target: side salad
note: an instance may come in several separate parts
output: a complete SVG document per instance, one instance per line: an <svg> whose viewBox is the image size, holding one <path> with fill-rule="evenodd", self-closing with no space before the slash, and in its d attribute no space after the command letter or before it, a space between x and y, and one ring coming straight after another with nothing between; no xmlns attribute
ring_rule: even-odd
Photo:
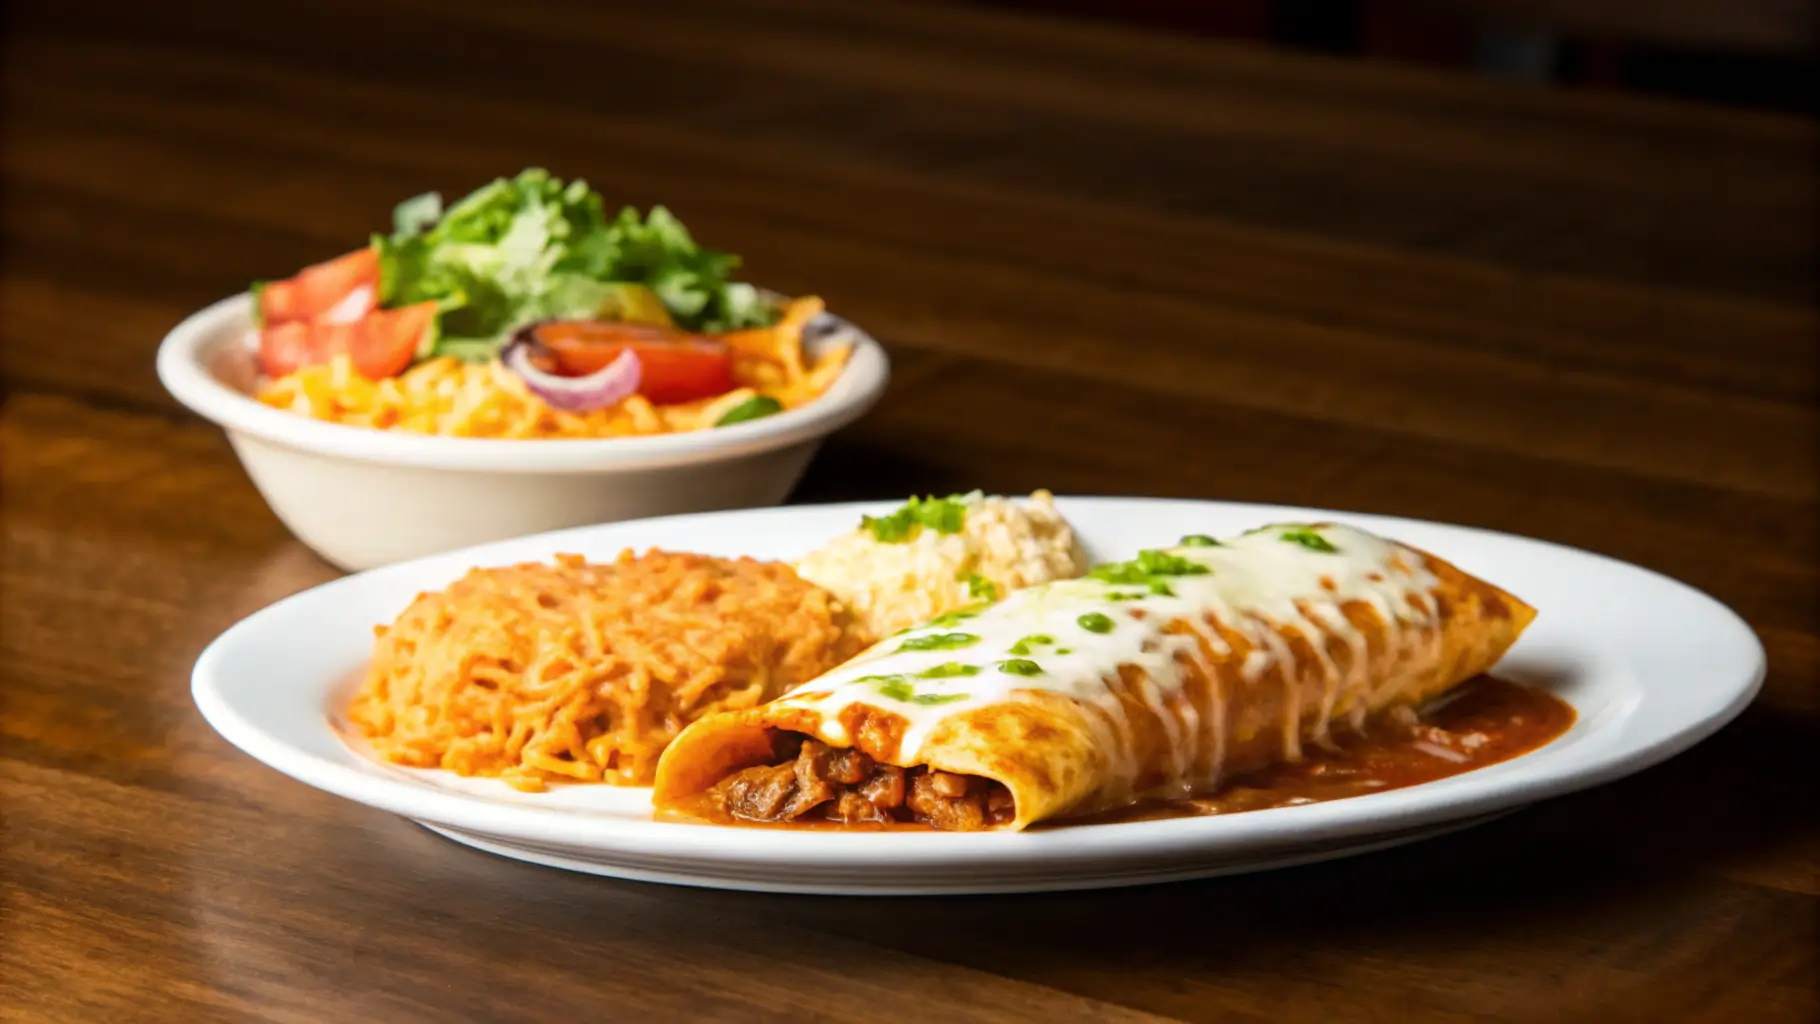
<svg viewBox="0 0 1820 1024"><path fill-rule="evenodd" d="M391 233L375 234L365 247L308 268L288 279L252 285L259 367L273 381L344 359L362 379L382 382L427 362L500 363L553 408L574 412L603 409L637 394L654 405L697 401L734 391L741 338L778 323L784 309L749 284L732 280L739 258L698 245L683 224L661 205L642 215L628 207L609 217L603 198L580 180L566 182L534 167L510 179L497 179L449 205L435 192L408 199L395 208ZM777 411L779 403L768 398L741 411L742 419Z"/></svg>

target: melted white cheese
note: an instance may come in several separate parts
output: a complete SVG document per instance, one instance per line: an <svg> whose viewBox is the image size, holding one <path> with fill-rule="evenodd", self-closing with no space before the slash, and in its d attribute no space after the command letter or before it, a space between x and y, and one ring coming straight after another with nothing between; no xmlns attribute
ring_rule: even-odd
<svg viewBox="0 0 1820 1024"><path fill-rule="evenodd" d="M1212 624L1245 637L1252 647L1240 671L1251 682L1280 667L1287 690L1281 729L1284 758L1300 758L1303 709L1294 652L1283 630L1293 630L1306 640L1326 681L1312 736L1324 743L1335 709L1345 705L1355 725L1363 717L1368 684L1365 636L1345 617L1342 605L1364 601L1389 628L1394 652L1441 643L1433 592L1438 583L1418 553L1364 531L1340 525L1274 525L1211 546L1174 547L1167 552L1208 568L1207 574L1165 576L1172 594L1154 594L1139 586L1079 578L1032 587L962 620L926 624L887 639L852 661L786 695L784 701L820 711L830 741L851 742L838 722L840 712L856 702L894 711L909 722L899 750L904 764L918 763L925 740L944 719L976 708L1017 700L1021 691L1051 691L1072 697L1102 713L1089 715L1117 777L1129 784L1144 767L1133 763L1133 726L1113 689L1121 666L1138 666L1146 680L1130 690L1161 722L1171 743L1173 776L1164 788L1185 791L1218 781L1229 748L1226 697L1216 690L1207 708L1197 708L1184 690L1183 660L1193 664L1218 688L1220 677L1207 661L1201 644L1223 658L1232 649ZM906 643L945 634L978 638L961 647L931 650L904 649ZM952 663L978 668L975 674L923 679L919 673ZM1325 652L1328 637L1339 638L1351 652L1344 673ZM1326 551L1285 539L1285 534L1312 530L1334 550ZM1011 658L1037 663L1038 675L1007 673L1001 665ZM1084 627L1080 619L1098 613L1114 627L1102 633ZM1191 628L1188 634L1165 633L1163 628L1178 620ZM793 695L824 692L828 695L806 700ZM1032 636L1048 636L1052 643L1029 643ZM1028 654L1011 650L1025 640Z"/></svg>

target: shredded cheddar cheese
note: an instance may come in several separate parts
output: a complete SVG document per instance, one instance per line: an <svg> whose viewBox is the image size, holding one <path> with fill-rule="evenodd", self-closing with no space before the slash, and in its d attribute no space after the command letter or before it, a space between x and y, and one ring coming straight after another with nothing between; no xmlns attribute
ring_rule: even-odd
<svg viewBox="0 0 1820 1024"><path fill-rule="evenodd" d="M621 437L701 430L714 427L727 412L758 395L770 397L788 411L819 398L843 371L853 346L837 345L809 361L802 348L802 328L824 308L819 298L791 300L776 325L722 336L734 353L733 374L740 387L720 395L685 403L657 405L636 394L608 408L578 413L550 407L499 361L469 363L445 356L421 362L393 378L370 380L357 372L346 354L267 383L256 395L264 405L343 425L454 437L534 439Z"/></svg>

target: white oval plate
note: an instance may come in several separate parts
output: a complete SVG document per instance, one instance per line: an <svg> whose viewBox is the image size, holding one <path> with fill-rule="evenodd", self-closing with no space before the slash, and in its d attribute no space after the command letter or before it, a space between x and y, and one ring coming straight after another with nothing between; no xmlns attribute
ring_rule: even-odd
<svg viewBox="0 0 1820 1024"><path fill-rule="evenodd" d="M1548 688L1578 709L1577 724L1552 744L1517 759L1429 784L1351 799L1240 814L1046 829L1022 833L849 833L723 827L652 821L648 789L577 785L526 795L497 782L379 764L351 749L333 723L369 655L373 625L391 620L420 591L443 587L474 565L502 565L570 552L607 560L629 546L792 560L894 502L711 513L601 525L496 543L362 573L288 598L231 627L202 654L193 673L193 698L212 727L252 757L311 786L418 821L459 842L526 861L624 878L751 890L854 894L924 894L1028 891L1125 885L1278 867L1382 848L1475 823L1534 801L1609 781L1664 760L1710 735L1748 705L1765 675L1765 654L1749 626L1712 598L1667 577L1592 553L1503 534L1411 520L1272 506L1148 499L1058 498L1095 559L1125 558L1188 533L1224 534L1279 520L1329 519L1349 522L1433 552L1537 605L1539 619L1495 671L1502 677Z"/></svg>

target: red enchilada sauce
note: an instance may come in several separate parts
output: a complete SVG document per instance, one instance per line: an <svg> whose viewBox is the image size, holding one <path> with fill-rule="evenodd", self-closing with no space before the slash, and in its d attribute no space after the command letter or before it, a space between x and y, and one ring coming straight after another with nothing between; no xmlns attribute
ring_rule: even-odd
<svg viewBox="0 0 1820 1024"><path fill-rule="evenodd" d="M1508 760L1543 746L1566 731L1576 719L1572 706L1545 692L1483 675L1458 687L1416 715L1408 709L1376 720L1364 734L1336 735L1330 750L1307 744L1301 761L1281 763L1236 776L1213 796L1147 803L1101 814L1044 822L1032 827L1051 828L1163 818L1238 813L1349 798L1431 782ZM1013 817L1009 792L998 782L918 768L903 769L875 763L858 752L831 748L791 733L774 738L780 745L775 763L742 770L706 792L685 815L719 823L861 830L941 828L968 831L1004 825Z"/></svg>
<svg viewBox="0 0 1820 1024"><path fill-rule="evenodd" d="M1237 776L1216 794L1206 797L1142 804L1112 812L1033 826L1044 827L1246 812L1343 799L1412 786L1447 778L1514 758L1547 744L1572 726L1577 715L1571 706L1549 693L1483 675L1464 684L1432 703L1415 721L1387 719L1373 724L1364 735L1337 736L1333 751L1305 744L1303 761L1280 763Z"/></svg>

